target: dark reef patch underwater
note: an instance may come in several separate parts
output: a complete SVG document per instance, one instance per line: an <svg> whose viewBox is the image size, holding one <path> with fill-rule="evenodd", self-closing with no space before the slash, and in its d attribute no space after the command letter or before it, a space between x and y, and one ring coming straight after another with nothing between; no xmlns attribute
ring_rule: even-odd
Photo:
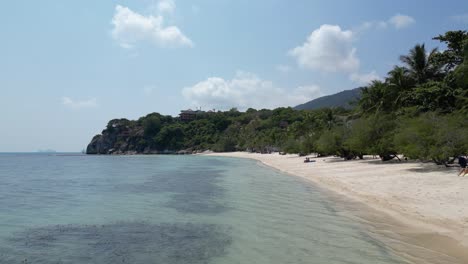
<svg viewBox="0 0 468 264"><path fill-rule="evenodd" d="M217 184L223 176L223 170L210 169L209 167L201 167L189 166L184 169L187 171L172 171L168 173L160 173L154 174L145 181L141 183L134 183L119 185L115 187L114 191L133 193L169 193L170 199L163 205L183 213L204 214L208 214L212 215L222 213L229 209L226 205L220 202L225 193L225 189Z"/></svg>
<svg viewBox="0 0 468 264"><path fill-rule="evenodd" d="M94 263L98 264L127 263L165 263L169 264L190 263L196 264L207 263L214 258L224 255L231 242L231 238L229 234L229 228L223 226L210 224L179 223L161 224L151 224L143 222L122 222L106 225L61 225L27 229L26 231L20 232L10 239L11 248L0 248L0 263L32 263L36 264L65 263Z"/></svg>

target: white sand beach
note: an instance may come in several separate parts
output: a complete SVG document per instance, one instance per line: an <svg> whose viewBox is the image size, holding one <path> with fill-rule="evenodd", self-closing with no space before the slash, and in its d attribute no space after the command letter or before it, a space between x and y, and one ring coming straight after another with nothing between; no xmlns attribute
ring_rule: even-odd
<svg viewBox="0 0 468 264"><path fill-rule="evenodd" d="M298 176L311 181L324 188L339 194L348 199L362 203L377 211L381 212L395 220L404 224L408 230L416 230L420 234L436 234L440 237L447 237L456 248L444 242L430 241L423 239L419 242L429 244L433 247L449 254L453 251L464 256L468 249L468 177L457 177L458 168L447 168L428 163L400 161L382 162L378 159L367 158L363 160L344 161L334 157L310 158L315 162L303 163L304 158L296 155L262 154L239 152L233 153L213 153L209 155L255 159L269 166L286 173Z"/></svg>

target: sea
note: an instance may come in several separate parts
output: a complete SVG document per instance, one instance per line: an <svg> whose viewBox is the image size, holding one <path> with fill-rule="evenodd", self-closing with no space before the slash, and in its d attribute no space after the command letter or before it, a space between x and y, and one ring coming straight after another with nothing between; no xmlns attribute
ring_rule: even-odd
<svg viewBox="0 0 468 264"><path fill-rule="evenodd" d="M48 263L110 264L118 263L149 264L153 263L170 264L235 264L270 264L341 263L346 264L407 263L371 233L364 223L357 221L344 209L340 207L321 189L296 177L279 172L252 160L209 156L94 156L68 153L0 153L0 263Z"/></svg>

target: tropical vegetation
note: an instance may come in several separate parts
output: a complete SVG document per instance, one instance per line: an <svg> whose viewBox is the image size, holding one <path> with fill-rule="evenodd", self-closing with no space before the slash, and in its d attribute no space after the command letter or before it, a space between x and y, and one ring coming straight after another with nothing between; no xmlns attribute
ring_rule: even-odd
<svg viewBox="0 0 468 264"><path fill-rule="evenodd" d="M134 121L123 119L111 120L102 135L97 136L92 140L97 144L108 145L104 153L157 153L182 150L197 151L209 150L218 151L233 151L237 150L266 152L277 151L292 153L316 153L320 155L337 155L347 159L360 158L364 155L377 155L383 160L395 158L399 153L410 159L416 159L444 164L452 162L456 156L468 153L468 31L459 30L447 32L434 38L446 47L442 52L437 49L428 50L424 44L418 44L409 50L408 54L400 57L401 63L390 70L384 80L376 80L363 88L360 99L355 103L355 109L327 108L311 111L288 108L266 109L249 109L243 113L236 110L200 113L193 121L183 121L178 117L164 116L157 113L153 113Z"/></svg>

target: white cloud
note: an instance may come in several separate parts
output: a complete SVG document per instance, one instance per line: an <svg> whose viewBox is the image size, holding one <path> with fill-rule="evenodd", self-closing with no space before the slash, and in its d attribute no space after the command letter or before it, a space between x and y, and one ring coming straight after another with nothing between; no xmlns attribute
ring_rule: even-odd
<svg viewBox="0 0 468 264"><path fill-rule="evenodd" d="M91 98L87 100L74 100L69 97L62 97L62 105L63 105L72 109L78 109L89 108L93 108L98 106L96 98Z"/></svg>
<svg viewBox="0 0 468 264"><path fill-rule="evenodd" d="M184 88L182 92L183 96L187 100L194 106L198 107L222 109L228 109L232 107L236 107L240 109L255 108L273 108L283 106L294 106L318 97L323 94L318 86L303 86L292 90L288 90L277 87L270 81L263 80L252 73L238 72L232 80L228 80L218 77L211 77L192 86Z"/></svg>
<svg viewBox="0 0 468 264"><path fill-rule="evenodd" d="M352 44L354 40L353 32L348 30L344 31L338 25L329 25L325 24L311 33L311 34L303 45L290 50L288 54L296 58L297 63L304 68L326 72L355 72L359 67L359 60L356 56L356 49Z"/></svg>
<svg viewBox="0 0 468 264"><path fill-rule="evenodd" d="M413 17L405 15L400 14L396 14L396 15L392 17L388 20L388 24L389 23L395 27L397 29L405 28L415 23L415 19Z"/></svg>
<svg viewBox="0 0 468 264"><path fill-rule="evenodd" d="M162 0L157 3L157 11L161 13L172 13L175 11L176 7L176 5L174 0Z"/></svg>
<svg viewBox="0 0 468 264"><path fill-rule="evenodd" d="M360 37L360 32L371 29L384 29L390 26L400 29L415 23L415 19L409 16L400 14L397 14L386 21L379 21L365 22L359 27L353 30L342 30L340 26L324 24L310 34L305 43L289 51L288 54L296 59L297 64L301 67L316 71L337 73L339 72L347 74L350 80L359 84L368 84L373 80L381 80L380 76L374 71L367 73L360 73L360 61L356 54L356 48L353 43ZM288 70L280 65L276 69L283 72Z"/></svg>
<svg viewBox="0 0 468 264"><path fill-rule="evenodd" d="M363 23L357 28L356 32L360 32L372 29L385 29L391 26L395 28L396 29L402 29L408 27L416 22L416 20L412 17L407 15L397 14L385 21L368 21Z"/></svg>
<svg viewBox="0 0 468 264"><path fill-rule="evenodd" d="M164 17L160 15L154 16L153 15L145 16L131 10L127 7L116 5L115 12L112 22L113 28L111 32L112 37L118 42L121 47L126 48L132 48L137 43L141 41L148 41L157 45L166 47L173 46L187 46L192 47L193 43L189 38L184 35L178 27L174 26L164 26Z"/></svg>
<svg viewBox="0 0 468 264"><path fill-rule="evenodd" d="M381 77L374 71L365 74L353 73L350 76L350 80L352 80L352 81L362 85L366 85L370 83L374 80L381 80Z"/></svg>
<svg viewBox="0 0 468 264"><path fill-rule="evenodd" d="M468 13L464 13L466 14L455 15L451 17L451 19L457 22L462 23L468 24Z"/></svg>

